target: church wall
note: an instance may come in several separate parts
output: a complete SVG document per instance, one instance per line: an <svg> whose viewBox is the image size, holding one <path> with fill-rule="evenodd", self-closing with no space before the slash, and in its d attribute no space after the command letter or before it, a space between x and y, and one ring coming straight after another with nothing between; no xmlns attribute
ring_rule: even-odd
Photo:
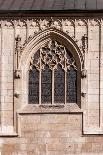
<svg viewBox="0 0 103 155"><path fill-rule="evenodd" d="M0 141L1 154L6 155L12 155L10 154L17 155L45 155L53 155L51 154L60 155L75 155L73 154L81 155L85 155L94 154L98 155L98 154L102 155L103 153L103 138L102 136L90 135L82 135L82 115L66 114L48 114L42 115L44 114L40 115L29 115L21 116L21 136L16 138L13 137L9 138L1 138Z"/></svg>
<svg viewBox="0 0 103 155"><path fill-rule="evenodd" d="M5 130L3 131L9 130L13 130L12 127L13 123L11 123L11 121L13 118L13 59L14 43L14 30L12 26L13 25L9 25L9 29L6 25L2 25L4 26L1 29L1 105L1 123L2 125L1 130ZM7 23L10 24L12 23Z"/></svg>
<svg viewBox="0 0 103 155"><path fill-rule="evenodd" d="M84 93L84 96L81 95L81 107L79 112L74 108L69 112L65 111L61 112L53 112L43 113L32 111L31 105L26 108L30 110L25 112L25 102L21 102L27 100L22 98L22 92L26 90L23 87L23 80L20 71L20 78L15 77L15 72L18 68L17 63L17 56L15 53L17 52L17 48L21 47L19 55L19 60L21 56L24 49L37 34L49 28L48 23L51 18L34 17L31 19L6 19L1 21L0 34L0 74L0 98L1 102L0 107L0 146L0 150L1 154L6 155L70 155L91 154L103 155L103 89L103 26L103 22L101 18L96 17L95 19L87 17L75 17L71 18L65 17L63 20L63 17L53 17L51 27L54 27L59 30L64 32L73 39L78 46L80 50L84 47L84 67L87 72L86 74L86 78L83 78L81 84L81 94ZM82 37L86 35L88 39L88 42L85 46L82 41ZM16 47L16 39L19 34L21 40L18 47Z"/></svg>

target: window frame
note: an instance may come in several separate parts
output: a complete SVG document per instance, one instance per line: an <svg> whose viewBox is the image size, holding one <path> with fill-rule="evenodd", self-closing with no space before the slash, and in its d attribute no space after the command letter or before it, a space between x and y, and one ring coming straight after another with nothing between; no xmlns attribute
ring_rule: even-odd
<svg viewBox="0 0 103 155"><path fill-rule="evenodd" d="M77 70L77 79L76 77L77 83L77 94L76 92L77 102L76 103L72 103L73 104L77 104L79 107L80 109L81 105L81 67L79 62L78 64L78 59L75 54L77 53L73 53L70 49L69 51L69 47L64 44L61 44L67 49L66 53L67 52L71 53L76 62ZM40 73L39 80L39 84L40 82L39 87L39 103L36 104L37 105L41 105L42 104L41 101L41 81L40 83L41 79L41 70L38 72L40 72L39 75ZM49 104L48 102L48 105L52 105L50 104L55 105L56 105L54 102L54 88L53 86L52 89L52 103ZM52 73L53 74L52 77L52 82L54 82L54 72L53 70ZM67 103L65 100L65 103L61 103L61 104L65 105L69 104L67 105L71 104L71 103ZM38 48L38 50L44 45L45 47L46 41L42 46ZM30 104L29 102L29 98L28 100L28 104ZM34 54L38 51L35 51L36 52L32 54L36 55ZM28 88L28 92L29 94L29 90ZM36 105L35 104L31 103L31 104ZM58 40L54 40L57 41L58 43ZM48 39L51 40L51 39L52 38ZM52 85L54 86L54 83ZM29 80L28 83L29 85ZM59 43L61 43L60 41ZM65 98L66 100L66 97Z"/></svg>

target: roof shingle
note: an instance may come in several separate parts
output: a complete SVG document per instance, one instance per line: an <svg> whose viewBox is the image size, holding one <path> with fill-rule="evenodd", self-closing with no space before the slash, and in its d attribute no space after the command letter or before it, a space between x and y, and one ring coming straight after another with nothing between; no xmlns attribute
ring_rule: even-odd
<svg viewBox="0 0 103 155"><path fill-rule="evenodd" d="M0 10L8 11L11 10L25 10L23 11L28 10L102 10L103 8L103 0L18 0L20 1L16 0L0 0Z"/></svg>

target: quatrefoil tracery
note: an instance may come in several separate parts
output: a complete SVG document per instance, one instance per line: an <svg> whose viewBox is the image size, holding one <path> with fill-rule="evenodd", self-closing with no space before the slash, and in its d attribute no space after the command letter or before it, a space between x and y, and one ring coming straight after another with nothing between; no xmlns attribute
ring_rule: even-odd
<svg viewBox="0 0 103 155"><path fill-rule="evenodd" d="M77 68L75 64L75 61L72 55L71 57L71 54L69 54L64 46L55 41L50 40L45 46L41 47L39 51L40 55L38 59L36 57L35 59L35 54L32 58L31 56L30 67L31 71L34 66L37 70L44 70L46 65L52 70L55 69L57 69L58 64L59 65L61 66L63 70L68 71L66 70L70 70L71 67L75 69L76 71L77 69Z"/></svg>

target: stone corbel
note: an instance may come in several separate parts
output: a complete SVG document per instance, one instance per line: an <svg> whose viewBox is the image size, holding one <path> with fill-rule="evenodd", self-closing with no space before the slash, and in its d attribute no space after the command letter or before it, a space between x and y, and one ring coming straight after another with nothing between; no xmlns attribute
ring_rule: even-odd
<svg viewBox="0 0 103 155"><path fill-rule="evenodd" d="M83 35L81 41L82 39L82 47L84 51L85 49L85 52L88 48L88 38L86 34Z"/></svg>
<svg viewBox="0 0 103 155"><path fill-rule="evenodd" d="M81 77L84 78L88 77L87 76L87 70L86 69L82 69L81 73Z"/></svg>
<svg viewBox="0 0 103 155"><path fill-rule="evenodd" d="M86 96L86 92L84 90L82 93L81 91L81 96L85 98Z"/></svg>
<svg viewBox="0 0 103 155"><path fill-rule="evenodd" d="M20 79L21 75L21 71L19 70L15 70L14 75L15 79Z"/></svg>
<svg viewBox="0 0 103 155"><path fill-rule="evenodd" d="M19 99L20 93L16 91L14 94L14 95L17 99L18 97Z"/></svg>

